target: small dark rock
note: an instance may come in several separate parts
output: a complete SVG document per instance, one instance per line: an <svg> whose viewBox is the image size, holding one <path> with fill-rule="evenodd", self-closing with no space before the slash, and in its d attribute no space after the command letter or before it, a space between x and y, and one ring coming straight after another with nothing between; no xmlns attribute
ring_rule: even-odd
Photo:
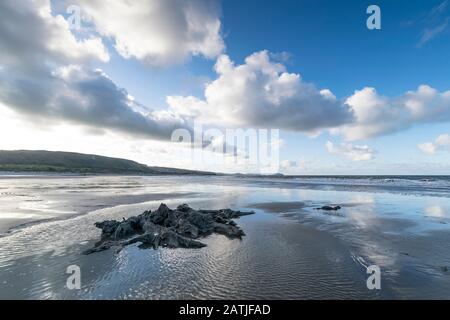
<svg viewBox="0 0 450 320"><path fill-rule="evenodd" d="M319 208L316 209L318 210L333 211L337 211L341 209L341 206L334 206L327 205L323 206Z"/></svg>

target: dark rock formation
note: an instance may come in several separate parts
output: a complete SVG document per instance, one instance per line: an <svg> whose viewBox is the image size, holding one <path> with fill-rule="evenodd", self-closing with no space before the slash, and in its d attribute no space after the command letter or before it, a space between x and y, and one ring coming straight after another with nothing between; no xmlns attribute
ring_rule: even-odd
<svg viewBox="0 0 450 320"><path fill-rule="evenodd" d="M333 211L337 211L341 209L341 206L333 206L328 205L324 206L320 207L322 208L317 208L317 210Z"/></svg>
<svg viewBox="0 0 450 320"><path fill-rule="evenodd" d="M206 245L196 240L214 233L222 234L231 239L240 238L245 235L232 219L238 218L245 215L253 214L255 212L248 212L234 211L229 209L215 210L195 210L184 204L179 206L174 210L169 209L165 204L161 204L159 208L155 211L146 211L140 215L131 217L120 222L119 221L111 220L95 223L95 227L102 229L101 241L96 244L95 247L84 252L84 254L89 254L115 248L119 250L124 246L136 243L141 243L140 247L146 248L148 247L156 249L160 246L171 248L200 248Z"/></svg>

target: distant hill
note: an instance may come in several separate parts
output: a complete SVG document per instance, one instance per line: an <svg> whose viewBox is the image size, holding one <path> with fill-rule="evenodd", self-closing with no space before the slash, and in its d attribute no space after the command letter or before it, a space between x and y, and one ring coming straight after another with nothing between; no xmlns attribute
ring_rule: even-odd
<svg viewBox="0 0 450 320"><path fill-rule="evenodd" d="M211 175L215 173L162 167L153 167L141 164L134 161L124 159L107 157L95 155L66 152L40 151L29 151L25 150L13 151L0 151L0 171L17 172L42 172L65 173L98 174L130 174L153 175L192 175L196 174Z"/></svg>

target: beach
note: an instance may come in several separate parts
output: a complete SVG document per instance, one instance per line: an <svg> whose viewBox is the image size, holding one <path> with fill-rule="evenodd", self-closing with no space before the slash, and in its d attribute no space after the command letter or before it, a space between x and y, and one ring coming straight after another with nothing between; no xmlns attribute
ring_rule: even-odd
<svg viewBox="0 0 450 320"><path fill-rule="evenodd" d="M375 177L309 177L301 178L214 176L141 176L3 175L0 179L0 299L393 299L450 299L450 180L445 177L409 177L397 178ZM255 214L235 220L246 235L240 240L214 234L201 240L208 246L200 249L143 249L131 244L118 252L110 250L85 256L81 253L95 244L100 236L100 230L94 227L95 222L112 219L121 220L158 207L162 202L173 208L185 202L196 209L213 209L254 210ZM78 265L81 271L81 290L71 290L66 287L67 266ZM369 265L378 265L381 271L381 290L368 290L366 283ZM342 209L335 212L316 210L325 205L340 205Z"/></svg>

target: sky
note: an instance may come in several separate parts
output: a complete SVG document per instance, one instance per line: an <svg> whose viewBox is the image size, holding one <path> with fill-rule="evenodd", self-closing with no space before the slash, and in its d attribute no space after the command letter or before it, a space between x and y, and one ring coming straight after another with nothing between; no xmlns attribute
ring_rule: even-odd
<svg viewBox="0 0 450 320"><path fill-rule="evenodd" d="M288 1L222 0L108 0L102 1L80 0L4 0L0 5L0 149L62 150L126 158L152 165L229 172L260 172L262 167L248 164L249 155L237 150L225 156L212 147L231 144L223 135L229 130L278 130L279 134L269 142L278 153L275 171L287 174L380 174L450 174L450 0L380 1L349 0L345 1L305 0ZM205 136L206 141L192 148L185 143L171 142L171 135L178 130L196 136L200 129L217 131L213 136ZM366 21L374 13L366 13L370 5L378 5L380 29L368 29Z"/></svg>

